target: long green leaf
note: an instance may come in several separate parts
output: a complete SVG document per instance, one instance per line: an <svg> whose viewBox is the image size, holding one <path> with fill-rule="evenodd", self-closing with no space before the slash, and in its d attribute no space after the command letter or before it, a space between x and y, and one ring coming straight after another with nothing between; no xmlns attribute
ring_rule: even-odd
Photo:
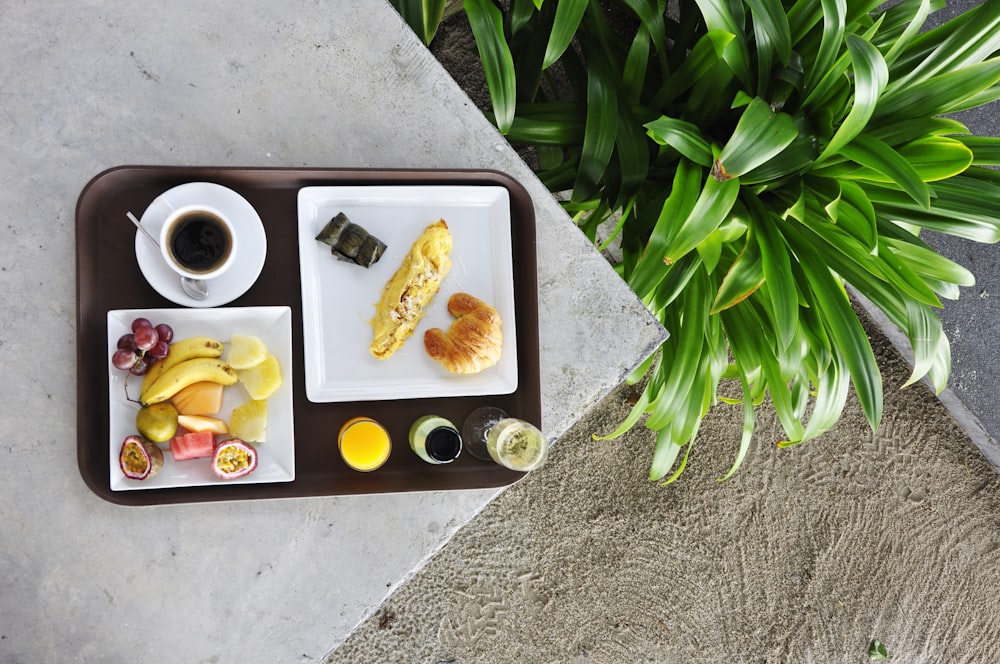
<svg viewBox="0 0 1000 664"><path fill-rule="evenodd" d="M556 5L556 12L552 30L550 34L541 69L546 69L556 62L562 55L573 39L576 34L588 4L590 0L560 0Z"/></svg>
<svg viewBox="0 0 1000 664"><path fill-rule="evenodd" d="M680 227L678 220L687 218L698 203L701 186L702 170L692 163L682 160L678 165L672 184L670 194L663 205L642 255L629 277L629 285L641 299L646 297L649 293L666 275L664 260L667 248Z"/></svg>
<svg viewBox="0 0 1000 664"><path fill-rule="evenodd" d="M767 285L767 290L771 303L778 340L782 349L788 347L794 335L798 319L798 296L791 268L791 258L778 226L778 220L774 214L768 214L761 205L750 220L760 246L763 272Z"/></svg>
<svg viewBox="0 0 1000 664"><path fill-rule="evenodd" d="M664 16L666 5L665 0L621 0L623 4L633 11L641 22L643 29L649 34L655 48L659 49L664 46L665 27Z"/></svg>
<svg viewBox="0 0 1000 664"><path fill-rule="evenodd" d="M694 0L700 9L708 30L726 32L735 36L734 40L727 45L724 51L723 58L738 79L747 87L752 87L752 74L749 67L750 61L747 43L744 33L745 17L742 12L742 3L727 2L726 0Z"/></svg>
<svg viewBox="0 0 1000 664"><path fill-rule="evenodd" d="M464 5L483 65L497 127L501 133L506 134L512 124L516 103L516 80L513 58L503 32L503 17L499 9L489 0L463 0Z"/></svg>
<svg viewBox="0 0 1000 664"><path fill-rule="evenodd" d="M390 0L396 9L411 28L421 37L425 44L429 45L434 37L441 21L447 0Z"/></svg>
<svg viewBox="0 0 1000 664"><path fill-rule="evenodd" d="M868 42L852 34L847 34L845 38L853 65L854 75L854 101L850 111L817 160L820 163L830 156L838 153L864 130L875 111L880 96L888 81L888 69L880 53Z"/></svg>
<svg viewBox="0 0 1000 664"><path fill-rule="evenodd" d="M671 432L668 427L657 432L655 448L649 474L649 480L656 481L662 479L674 464L682 448L682 446L674 441L671 436Z"/></svg>
<svg viewBox="0 0 1000 664"><path fill-rule="evenodd" d="M786 113L774 112L766 102L759 98L754 98L741 116L732 135L720 153L713 171L717 179L725 179L739 176L760 166L783 151L798 136L798 130L792 117Z"/></svg>
<svg viewBox="0 0 1000 664"><path fill-rule="evenodd" d="M904 120L878 127L870 127L865 133L892 146L896 146L932 136L951 134L968 134L969 130L963 123L951 118L933 118L916 118ZM961 140L962 136L952 136L957 140Z"/></svg>
<svg viewBox="0 0 1000 664"><path fill-rule="evenodd" d="M921 181L930 183L948 179L961 174L973 163L974 153L960 141L944 136L931 136L899 146L896 150L901 157L912 166ZM879 170L863 168L849 174L850 178L870 180L876 182L890 182L894 181Z"/></svg>
<svg viewBox="0 0 1000 664"><path fill-rule="evenodd" d="M983 4L969 11L964 21L954 20L943 26L946 37L914 68L894 81L890 92L910 87L916 82L926 80L946 71L954 71L979 63L1000 50L1000 0L987 0Z"/></svg>
<svg viewBox="0 0 1000 664"><path fill-rule="evenodd" d="M530 20L541 7L542 0L512 0L510 27L512 35L517 35L524 26L528 24Z"/></svg>
<svg viewBox="0 0 1000 664"><path fill-rule="evenodd" d="M620 176L620 193L612 204L612 208L619 209L630 205L640 189L647 179L649 171L649 146L641 125L636 119L631 108L627 104L621 103L618 114L618 124L615 145L616 162Z"/></svg>
<svg viewBox="0 0 1000 664"><path fill-rule="evenodd" d="M687 290L680 304L682 308L680 323L683 329L676 334L677 343L668 345L675 348L673 358L664 358L670 360L670 370L662 392L651 405L651 415L646 425L655 430L659 430L668 424L675 415L678 408L682 407L684 400L692 389L696 370L701 362L705 338L704 334L709 305L708 294L705 290L708 278L705 272L697 272L692 287Z"/></svg>
<svg viewBox="0 0 1000 664"><path fill-rule="evenodd" d="M1000 58L993 59L957 70L950 70L911 86L896 89L894 93L887 93L881 100L875 117L881 122L890 124L906 118L926 118L949 112L958 107L967 99L989 89L1000 80Z"/></svg>
<svg viewBox="0 0 1000 664"><path fill-rule="evenodd" d="M680 224L679 228L662 255L662 260L669 265L682 257L704 240L723 222L735 203L740 188L738 178L719 182L715 177L709 176L706 181L701 194L690 213Z"/></svg>
<svg viewBox="0 0 1000 664"><path fill-rule="evenodd" d="M736 40L736 36L730 32L719 30L711 30L699 38L689 55L664 83L651 102L652 108L662 108L672 102L699 82L710 76L714 77L713 82L720 89L728 82L717 75L725 72L732 78L732 70L726 66L723 72L719 65L729 45Z"/></svg>
<svg viewBox="0 0 1000 664"><path fill-rule="evenodd" d="M1000 166L1000 137L989 136L985 137L975 136L956 136L954 138L962 143L972 151L973 155L973 164L981 166Z"/></svg>
<svg viewBox="0 0 1000 664"><path fill-rule="evenodd" d="M846 23L847 5L846 0L821 0L823 22L822 39L814 61L808 71L805 86L807 101L816 94L818 85L829 73L838 55L844 39ZM811 8L815 8L815 3L811 3Z"/></svg>
<svg viewBox="0 0 1000 664"><path fill-rule="evenodd" d="M772 345L762 342L759 347L760 364L767 386L775 412L788 438L793 441L798 441L802 439L804 431L801 421L797 418L795 404L787 381L787 377L783 374L780 361ZM747 325L759 335L767 330L748 302L731 310L740 312L743 316L742 324Z"/></svg>
<svg viewBox="0 0 1000 664"><path fill-rule="evenodd" d="M803 224L832 249L826 256L829 261L835 252L854 265L850 276L856 279L859 272L865 272L892 285L901 292L931 306L941 306L940 302L932 290L904 264L891 254L882 255L877 252L872 252L834 224L828 223L813 209L803 219ZM841 273L845 278L849 275Z"/></svg>
<svg viewBox="0 0 1000 664"><path fill-rule="evenodd" d="M650 138L660 145L668 145L695 163L707 167L711 167L713 156L710 144L702 135L697 125L682 120L661 116L660 118L644 125Z"/></svg>
<svg viewBox="0 0 1000 664"><path fill-rule="evenodd" d="M650 308L654 311L658 311L670 306L688 285L696 272L703 269L703 261L696 252L692 252L677 262L665 269L666 274L656 286L650 301Z"/></svg>
<svg viewBox="0 0 1000 664"><path fill-rule="evenodd" d="M643 417L650 402L650 390L647 388L641 393L636 402L632 407L628 416L620 423L618 427L609 433L601 435L597 434L592 434L592 439L600 441L619 438L633 428Z"/></svg>
<svg viewBox="0 0 1000 664"><path fill-rule="evenodd" d="M942 209L937 207L929 212L914 208L902 206L878 205L876 209L880 218L899 224L905 224L982 243L994 243L1000 241L1000 220L981 220L970 217L964 218L957 218L948 214Z"/></svg>
<svg viewBox="0 0 1000 664"><path fill-rule="evenodd" d="M637 31L626 58L622 79L621 95L624 102L633 105L639 105L644 89L651 45L649 34L645 28L641 27Z"/></svg>
<svg viewBox="0 0 1000 664"><path fill-rule="evenodd" d="M930 373L938 361L938 352L941 348L940 340L944 333L940 320L927 307L908 299L907 304L907 314L909 321L908 337L914 354L914 363L911 375L903 387L911 385ZM934 388L938 393L944 388L944 384L935 384Z"/></svg>
<svg viewBox="0 0 1000 664"><path fill-rule="evenodd" d="M583 121L574 117L547 119L536 119L525 117L515 116L507 132L507 139L513 143L521 143L539 146L569 146L580 145L583 139L585 126Z"/></svg>
<svg viewBox="0 0 1000 664"><path fill-rule="evenodd" d="M875 212L871 202L863 188L856 183L845 179L841 183L841 198L839 208L838 225L860 242L865 249L874 250L877 243L877 225Z"/></svg>
<svg viewBox="0 0 1000 664"><path fill-rule="evenodd" d="M755 412L748 381L744 372L740 371L740 377L743 399L744 416L739 449L733 464L723 477L718 478L719 482L725 481L732 477L742 464L749 449L755 427Z"/></svg>
<svg viewBox="0 0 1000 664"><path fill-rule="evenodd" d="M893 40L890 49L885 55L886 62L889 66L896 60L898 56L913 40L919 33L933 6L932 0L917 0L918 4L912 15L907 17L907 24L902 33ZM906 3L899 3L888 11L899 8ZM890 28L887 24L884 28Z"/></svg>
<svg viewBox="0 0 1000 664"><path fill-rule="evenodd" d="M587 116L580 164L572 196L573 200L583 200L590 197L598 189L598 184L608 165L614 147L618 126L618 102L616 74L610 67L610 63L598 40L597 42L585 42L584 47L589 65L587 88Z"/></svg>
<svg viewBox="0 0 1000 664"><path fill-rule="evenodd" d="M841 154L855 162L881 174L889 181L894 183L922 207L926 209L930 206L930 191L912 164L891 147L876 139L862 135L856 137L853 142L840 148Z"/></svg>
<svg viewBox="0 0 1000 664"><path fill-rule="evenodd" d="M842 354L855 386L856 392L866 418L873 431L877 430L882 414L883 399L881 376L870 344L849 302L843 287L835 281L827 266L827 262L818 254L809 240L803 238L793 224L787 224L786 237L795 237L794 250L798 256L800 266L807 279L816 304L823 312L824 324L838 352Z"/></svg>
<svg viewBox="0 0 1000 664"><path fill-rule="evenodd" d="M843 357L840 353L833 355L833 360L822 376L816 390L817 393L812 412L806 424L803 440L809 440L819 436L826 432L836 424L845 407L849 391L849 374Z"/></svg>
<svg viewBox="0 0 1000 664"><path fill-rule="evenodd" d="M772 78L772 70L776 65L787 66L791 56L791 37L789 24L780 0L747 0L753 19L753 29L757 48L758 76L758 86L756 91L757 95L766 95L770 92L768 88Z"/></svg>
<svg viewBox="0 0 1000 664"><path fill-rule="evenodd" d="M914 272L922 277L955 284L959 286L970 287L976 283L973 273L959 264L943 256L929 247L900 239L883 237L882 241L885 246L897 253L900 257Z"/></svg>
<svg viewBox="0 0 1000 664"><path fill-rule="evenodd" d="M764 283L765 277L761 255L761 249L753 235L748 235L747 240L742 250L727 272L712 304L710 314L714 315L723 310L736 305L748 297Z"/></svg>

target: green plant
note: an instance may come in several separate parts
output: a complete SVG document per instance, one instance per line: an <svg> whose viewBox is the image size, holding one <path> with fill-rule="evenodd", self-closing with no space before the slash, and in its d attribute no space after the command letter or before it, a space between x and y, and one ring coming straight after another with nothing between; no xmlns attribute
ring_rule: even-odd
<svg viewBox="0 0 1000 664"><path fill-rule="evenodd" d="M874 639L869 643L868 652L868 656L870 660L875 661L888 660L888 653L884 644L880 640Z"/></svg>
<svg viewBox="0 0 1000 664"><path fill-rule="evenodd" d="M572 191L565 205L591 239L608 219L621 249L616 269L672 335L629 380L646 379L644 391L625 422L607 437L619 436L641 421L657 433L649 477L670 482L683 471L702 419L719 400L743 404L744 431L727 478L740 466L752 439L756 406L769 396L786 434L782 447L820 436L839 420L852 385L873 431L882 415L882 382L870 343L850 303L846 283L879 307L910 341L916 361L908 385L925 377L939 391L950 373L950 346L934 309L975 281L966 269L937 253L919 237L923 229L984 242L1000 240L1000 172L1000 139L974 136L960 122L942 116L1000 99L1000 0L991 0L933 30L921 32L926 16L944 5L941 0L904 0L887 7L875 0L680 0L676 12L666 12L665 0L513 0L505 12L488 0L464 1L483 61L498 126L511 141L538 147L539 176L553 192ZM727 397L726 383L738 384L740 397Z"/></svg>
<svg viewBox="0 0 1000 664"><path fill-rule="evenodd" d="M429 45L433 39L444 15L447 0L390 0L390 4L396 9L407 24L423 39L424 43Z"/></svg>

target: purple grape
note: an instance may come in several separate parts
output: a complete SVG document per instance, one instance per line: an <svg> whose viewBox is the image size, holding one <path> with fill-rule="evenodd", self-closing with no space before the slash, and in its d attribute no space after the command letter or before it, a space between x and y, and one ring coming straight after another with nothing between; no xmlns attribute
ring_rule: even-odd
<svg viewBox="0 0 1000 664"><path fill-rule="evenodd" d="M154 359L158 360L167 357L170 345L161 338L147 353Z"/></svg>
<svg viewBox="0 0 1000 664"><path fill-rule="evenodd" d="M131 374L138 376L142 376L147 373L152 363L152 360L148 353L139 357L131 369Z"/></svg>
<svg viewBox="0 0 1000 664"><path fill-rule="evenodd" d="M140 317L133 320L131 324L131 328L134 334L139 328L147 327L152 328L153 327L151 322L146 318Z"/></svg>
<svg viewBox="0 0 1000 664"><path fill-rule="evenodd" d="M168 324L162 323L155 326L155 329L159 336L160 341L170 344L174 337L174 333L171 327Z"/></svg>
<svg viewBox="0 0 1000 664"><path fill-rule="evenodd" d="M141 350L149 351L158 343L159 337L155 329L149 325L145 327L139 327L134 333L134 341L137 348Z"/></svg>
<svg viewBox="0 0 1000 664"><path fill-rule="evenodd" d="M111 362L116 368L125 371L127 371L133 368L137 361L137 356L132 350L126 349L119 349L112 355Z"/></svg>
<svg viewBox="0 0 1000 664"><path fill-rule="evenodd" d="M134 339L134 335L130 333L121 336L117 343L117 348L127 350L133 351L137 350Z"/></svg>

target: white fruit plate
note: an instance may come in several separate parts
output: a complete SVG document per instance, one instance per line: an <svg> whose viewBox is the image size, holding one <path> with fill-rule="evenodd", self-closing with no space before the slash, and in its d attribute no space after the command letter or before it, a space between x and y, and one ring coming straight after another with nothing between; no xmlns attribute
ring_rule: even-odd
<svg viewBox="0 0 1000 664"><path fill-rule="evenodd" d="M314 402L333 402L506 394L517 390L518 380L510 202L508 189L498 186L458 185L417 186L413 185L367 186L312 186L298 190L298 228L303 310L303 329L307 363L304 368L307 398ZM385 283L392 277L413 244L428 225L444 218L453 236L452 267L411 338L390 359L378 360L369 353L372 334L370 323ZM500 363L474 375L452 375L427 355L422 344L425 330L436 327L447 330L453 321L447 310L447 299L456 292L467 292L494 307L503 319L503 343ZM329 246L314 239L321 229L339 212L387 244L386 252L377 263L367 268L333 257Z"/></svg>
<svg viewBox="0 0 1000 664"><path fill-rule="evenodd" d="M138 309L109 311L107 315L110 425L109 458L111 491L226 484L247 484L289 482L295 478L292 384L291 312L288 306L198 309ZM278 360L282 370L283 384L268 400L268 422L265 442L252 444L258 450L258 468L249 476L225 481L214 475L208 458L174 462L168 443L159 444L164 453L164 465L157 475L147 480L133 480L125 477L119 468L119 455L125 436L136 434L135 419L140 405L126 399L125 386L126 372L117 369L109 363L120 336L131 332L131 322L138 317L148 318L153 324L166 323L174 329L174 341L196 336L207 336L223 342L228 353L230 335L236 333L259 337ZM229 420L232 410L250 398L245 389L238 383L225 389L222 409L216 417ZM142 377L132 376L128 378L128 395L137 400Z"/></svg>

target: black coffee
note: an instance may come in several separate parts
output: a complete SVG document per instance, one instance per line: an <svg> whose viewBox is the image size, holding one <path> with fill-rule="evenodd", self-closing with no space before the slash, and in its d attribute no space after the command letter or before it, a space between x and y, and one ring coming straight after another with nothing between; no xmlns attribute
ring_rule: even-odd
<svg viewBox="0 0 1000 664"><path fill-rule="evenodd" d="M450 461L458 457L462 446L461 438L457 431L449 427L440 426L434 429L426 435L425 447L429 456L437 461L442 462Z"/></svg>
<svg viewBox="0 0 1000 664"><path fill-rule="evenodd" d="M176 262L189 271L202 273L214 270L226 260L231 252L232 240L227 226L212 214L202 211L194 211L174 221L174 229L169 238L169 251Z"/></svg>

